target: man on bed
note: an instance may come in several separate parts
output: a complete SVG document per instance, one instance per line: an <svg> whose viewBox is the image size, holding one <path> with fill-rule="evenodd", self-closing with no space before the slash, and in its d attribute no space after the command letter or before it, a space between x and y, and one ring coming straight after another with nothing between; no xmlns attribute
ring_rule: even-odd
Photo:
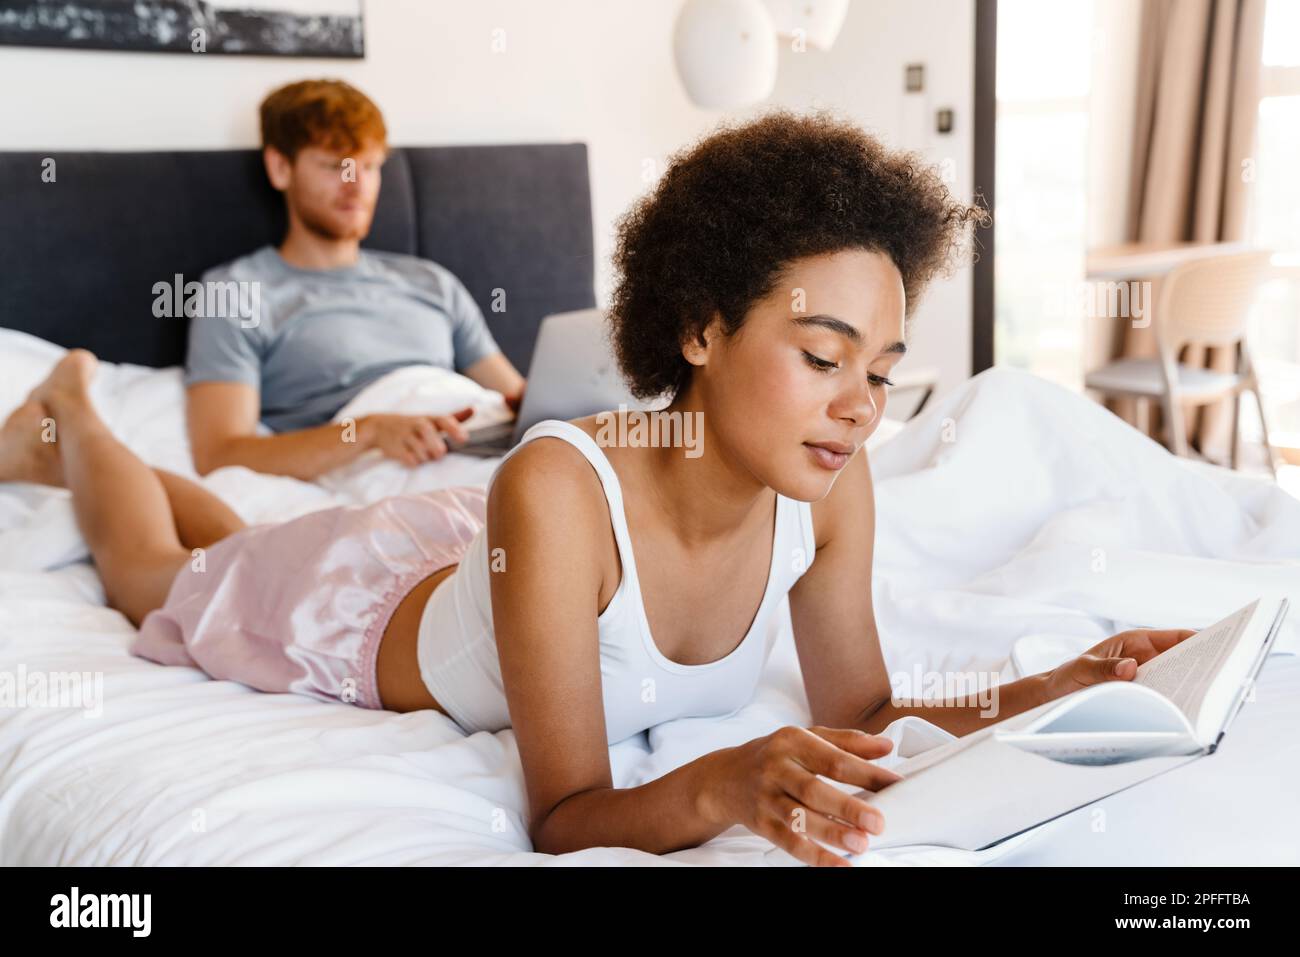
<svg viewBox="0 0 1300 957"><path fill-rule="evenodd" d="M203 275L203 284L238 282L241 289L257 289L255 317L198 316L191 320L185 377L189 433L195 465L201 474L229 464L304 479L315 478L373 448L410 466L441 457L448 450L440 432L463 441L469 409L447 416L385 414L364 416L351 428L330 419L366 386L402 365L430 364L461 372L481 385L499 392L516 411L526 383L496 344L475 301L455 275L434 262L407 255L361 250L360 241L368 234L380 188L380 169L388 152L386 128L380 111L364 94L342 81L309 79L273 91L260 106L264 162L271 184L285 196L289 228L279 247L268 245ZM275 434L258 434L259 420Z"/></svg>

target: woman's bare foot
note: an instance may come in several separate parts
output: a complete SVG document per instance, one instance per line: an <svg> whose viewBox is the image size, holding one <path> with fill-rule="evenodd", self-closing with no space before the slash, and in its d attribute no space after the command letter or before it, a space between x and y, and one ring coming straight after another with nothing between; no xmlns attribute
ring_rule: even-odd
<svg viewBox="0 0 1300 957"><path fill-rule="evenodd" d="M71 349L53 368L47 377L33 389L29 398L41 403L51 410L56 411L66 402L87 400L90 384L97 370L98 361L94 354L84 349Z"/></svg>
<svg viewBox="0 0 1300 957"><path fill-rule="evenodd" d="M32 390L27 400L12 413L0 429L0 481L17 481L59 486L64 485L61 462L57 446L59 424L58 417L64 409L72 416L94 416L89 404L88 390L98 365L97 357L85 350L75 349L70 351L53 368L47 377Z"/></svg>
<svg viewBox="0 0 1300 957"><path fill-rule="evenodd" d="M54 421L43 404L30 398L11 414L0 429L0 482L26 482L56 486L64 485L59 453L54 439L58 437Z"/></svg>

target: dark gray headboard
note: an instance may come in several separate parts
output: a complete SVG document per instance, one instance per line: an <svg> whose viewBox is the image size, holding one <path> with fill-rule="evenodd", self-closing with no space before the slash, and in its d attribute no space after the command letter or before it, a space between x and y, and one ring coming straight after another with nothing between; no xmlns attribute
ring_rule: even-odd
<svg viewBox="0 0 1300 957"><path fill-rule="evenodd" d="M186 321L153 317L154 284L178 274L196 281L204 270L281 238L284 227L283 201L266 180L258 150L145 152L0 152L0 326L25 331L64 346L87 347L108 361L163 366L183 363ZM525 375L539 324L545 314L594 306L591 197L585 143L397 148L386 163L378 208L366 247L413 254L436 260L458 276L478 301L500 346ZM492 312L493 289L505 290L505 312Z"/></svg>

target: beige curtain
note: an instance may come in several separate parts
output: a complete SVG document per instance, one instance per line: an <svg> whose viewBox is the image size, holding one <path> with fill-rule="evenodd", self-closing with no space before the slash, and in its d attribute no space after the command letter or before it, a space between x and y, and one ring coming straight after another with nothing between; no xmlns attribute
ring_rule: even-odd
<svg viewBox="0 0 1300 957"><path fill-rule="evenodd" d="M1265 0L1142 0L1134 139L1127 232L1130 242L1231 241L1244 239L1249 176L1244 175L1254 149L1260 85ZM1186 410L1189 439L1199 451L1213 458L1226 458L1231 426L1231 401ZM1155 355L1154 330L1129 326L1121 327L1110 357ZM1230 350L1188 346L1180 358L1186 364L1231 371L1236 361ZM1138 421L1131 402L1114 401L1111 408L1134 424ZM1154 408L1148 426L1152 435L1160 436L1159 408Z"/></svg>

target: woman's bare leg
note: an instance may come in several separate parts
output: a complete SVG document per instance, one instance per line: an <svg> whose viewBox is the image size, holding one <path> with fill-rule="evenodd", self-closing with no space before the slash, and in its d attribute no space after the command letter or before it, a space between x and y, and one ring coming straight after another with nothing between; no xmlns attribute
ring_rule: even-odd
<svg viewBox="0 0 1300 957"><path fill-rule="evenodd" d="M66 488L57 444L52 440L57 434L57 425L50 441L38 441L48 430L44 423L53 420L43 403L30 399L13 413L0 429L0 481L22 481ZM186 549L205 548L245 527L243 520L219 498L192 480L162 469L154 468L153 472L164 487L178 538Z"/></svg>
<svg viewBox="0 0 1300 957"><path fill-rule="evenodd" d="M73 349L6 424L0 450L0 479L38 480L57 476L71 492L76 518L103 581L108 603L138 625L148 612L162 605L176 573L192 556L179 537L164 485L157 474L115 439L94 409L87 391L97 363L92 354ZM29 468L32 478L22 475L22 468Z"/></svg>
<svg viewBox="0 0 1300 957"><path fill-rule="evenodd" d="M186 549L206 548L246 526L243 520L219 498L195 482L174 473L154 468L154 472L163 486L167 496L178 538Z"/></svg>

